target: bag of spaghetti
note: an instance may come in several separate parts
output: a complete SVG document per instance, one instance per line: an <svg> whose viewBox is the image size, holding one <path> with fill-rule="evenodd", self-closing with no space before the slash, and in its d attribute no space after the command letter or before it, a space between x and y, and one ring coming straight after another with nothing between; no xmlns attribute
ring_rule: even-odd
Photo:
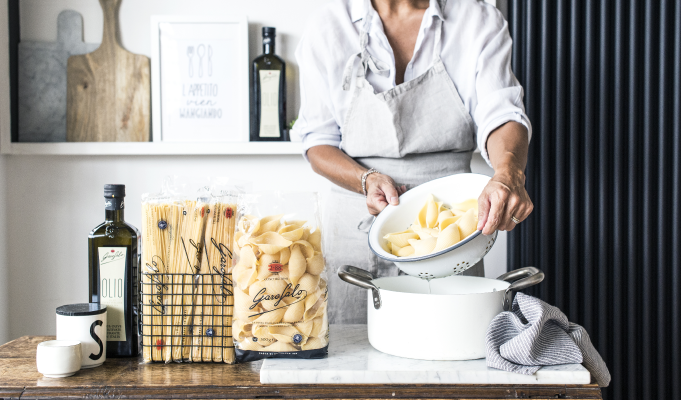
<svg viewBox="0 0 681 400"><path fill-rule="evenodd" d="M317 193L268 193L245 196L239 210L235 236L236 242L234 247L236 263L232 271L234 286L234 317L232 330L238 363L266 358L322 358L328 353L327 279L322 245L323 235Z"/></svg>
<svg viewBox="0 0 681 400"><path fill-rule="evenodd" d="M233 345L231 340L232 288L228 270L231 263L231 246L234 241L235 217L237 193L222 190L218 191L203 187L190 195L179 195L175 186L166 191L173 194L145 195L142 202L143 236L142 306L143 360L148 361L180 362L185 361L234 363Z"/></svg>

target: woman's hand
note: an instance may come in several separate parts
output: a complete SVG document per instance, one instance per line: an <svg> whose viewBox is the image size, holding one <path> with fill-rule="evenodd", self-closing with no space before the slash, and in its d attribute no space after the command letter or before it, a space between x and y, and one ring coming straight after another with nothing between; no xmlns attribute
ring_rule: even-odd
<svg viewBox="0 0 681 400"><path fill-rule="evenodd" d="M406 186L397 186L392 178L386 175L379 173L373 173L368 176L366 182L367 197L366 199L367 207L372 216L378 215L388 204L395 205L399 205L399 196L405 192L406 192Z"/></svg>
<svg viewBox="0 0 681 400"><path fill-rule="evenodd" d="M495 174L484 189L478 200L479 211L478 216L479 221L477 229L486 235L492 234L495 230L511 231L516 227L517 223L513 221L512 216L521 222L529 216L533 209L533 204L524 186L525 182L525 176L522 170L514 168L510 170L501 171Z"/></svg>

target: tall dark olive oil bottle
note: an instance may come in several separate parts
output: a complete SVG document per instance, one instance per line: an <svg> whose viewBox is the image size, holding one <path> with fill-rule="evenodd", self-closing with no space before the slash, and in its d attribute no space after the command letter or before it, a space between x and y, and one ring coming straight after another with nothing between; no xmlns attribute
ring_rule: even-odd
<svg viewBox="0 0 681 400"><path fill-rule="evenodd" d="M89 302L107 305L107 357L125 357L139 355L138 312L139 231L124 220L125 196L125 185L104 185L105 221L92 230L89 235Z"/></svg>
<svg viewBox="0 0 681 400"><path fill-rule="evenodd" d="M251 94L251 128L250 141L285 141L289 140L286 128L286 66L284 61L275 54L275 45L276 29L272 27L262 27L263 43L263 54L253 60L252 78L253 82Z"/></svg>

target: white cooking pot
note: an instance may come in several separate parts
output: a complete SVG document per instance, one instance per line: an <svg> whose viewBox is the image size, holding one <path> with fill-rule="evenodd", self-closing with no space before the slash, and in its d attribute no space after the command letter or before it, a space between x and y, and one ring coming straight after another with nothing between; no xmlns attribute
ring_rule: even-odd
<svg viewBox="0 0 681 400"><path fill-rule="evenodd" d="M430 360L467 360L485 357L485 335L491 320L503 310L510 310L515 292L539 283L544 279L544 273L533 267L526 267L503 274L496 279L466 276L451 276L428 281L410 276L385 277L376 279L367 271L354 267L345 265L338 270L339 277L345 281L368 290L368 339L372 346L381 352L407 358Z"/></svg>

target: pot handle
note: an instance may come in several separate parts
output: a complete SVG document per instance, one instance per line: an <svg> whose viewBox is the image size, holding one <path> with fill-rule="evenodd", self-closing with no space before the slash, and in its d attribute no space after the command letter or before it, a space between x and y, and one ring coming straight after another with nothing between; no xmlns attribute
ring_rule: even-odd
<svg viewBox="0 0 681 400"><path fill-rule="evenodd" d="M342 265L338 271L338 276L344 281L364 289L368 289L372 291L373 303L375 309L380 309L381 305L381 301L379 289L372 281L374 278L372 274L365 270L348 265Z"/></svg>
<svg viewBox="0 0 681 400"><path fill-rule="evenodd" d="M537 268L533 267L526 267L511 271L501 275L497 279L513 283L506 289L503 302L503 307L504 311L510 311L512 306L514 296L516 292L537 284L543 281L545 274Z"/></svg>

